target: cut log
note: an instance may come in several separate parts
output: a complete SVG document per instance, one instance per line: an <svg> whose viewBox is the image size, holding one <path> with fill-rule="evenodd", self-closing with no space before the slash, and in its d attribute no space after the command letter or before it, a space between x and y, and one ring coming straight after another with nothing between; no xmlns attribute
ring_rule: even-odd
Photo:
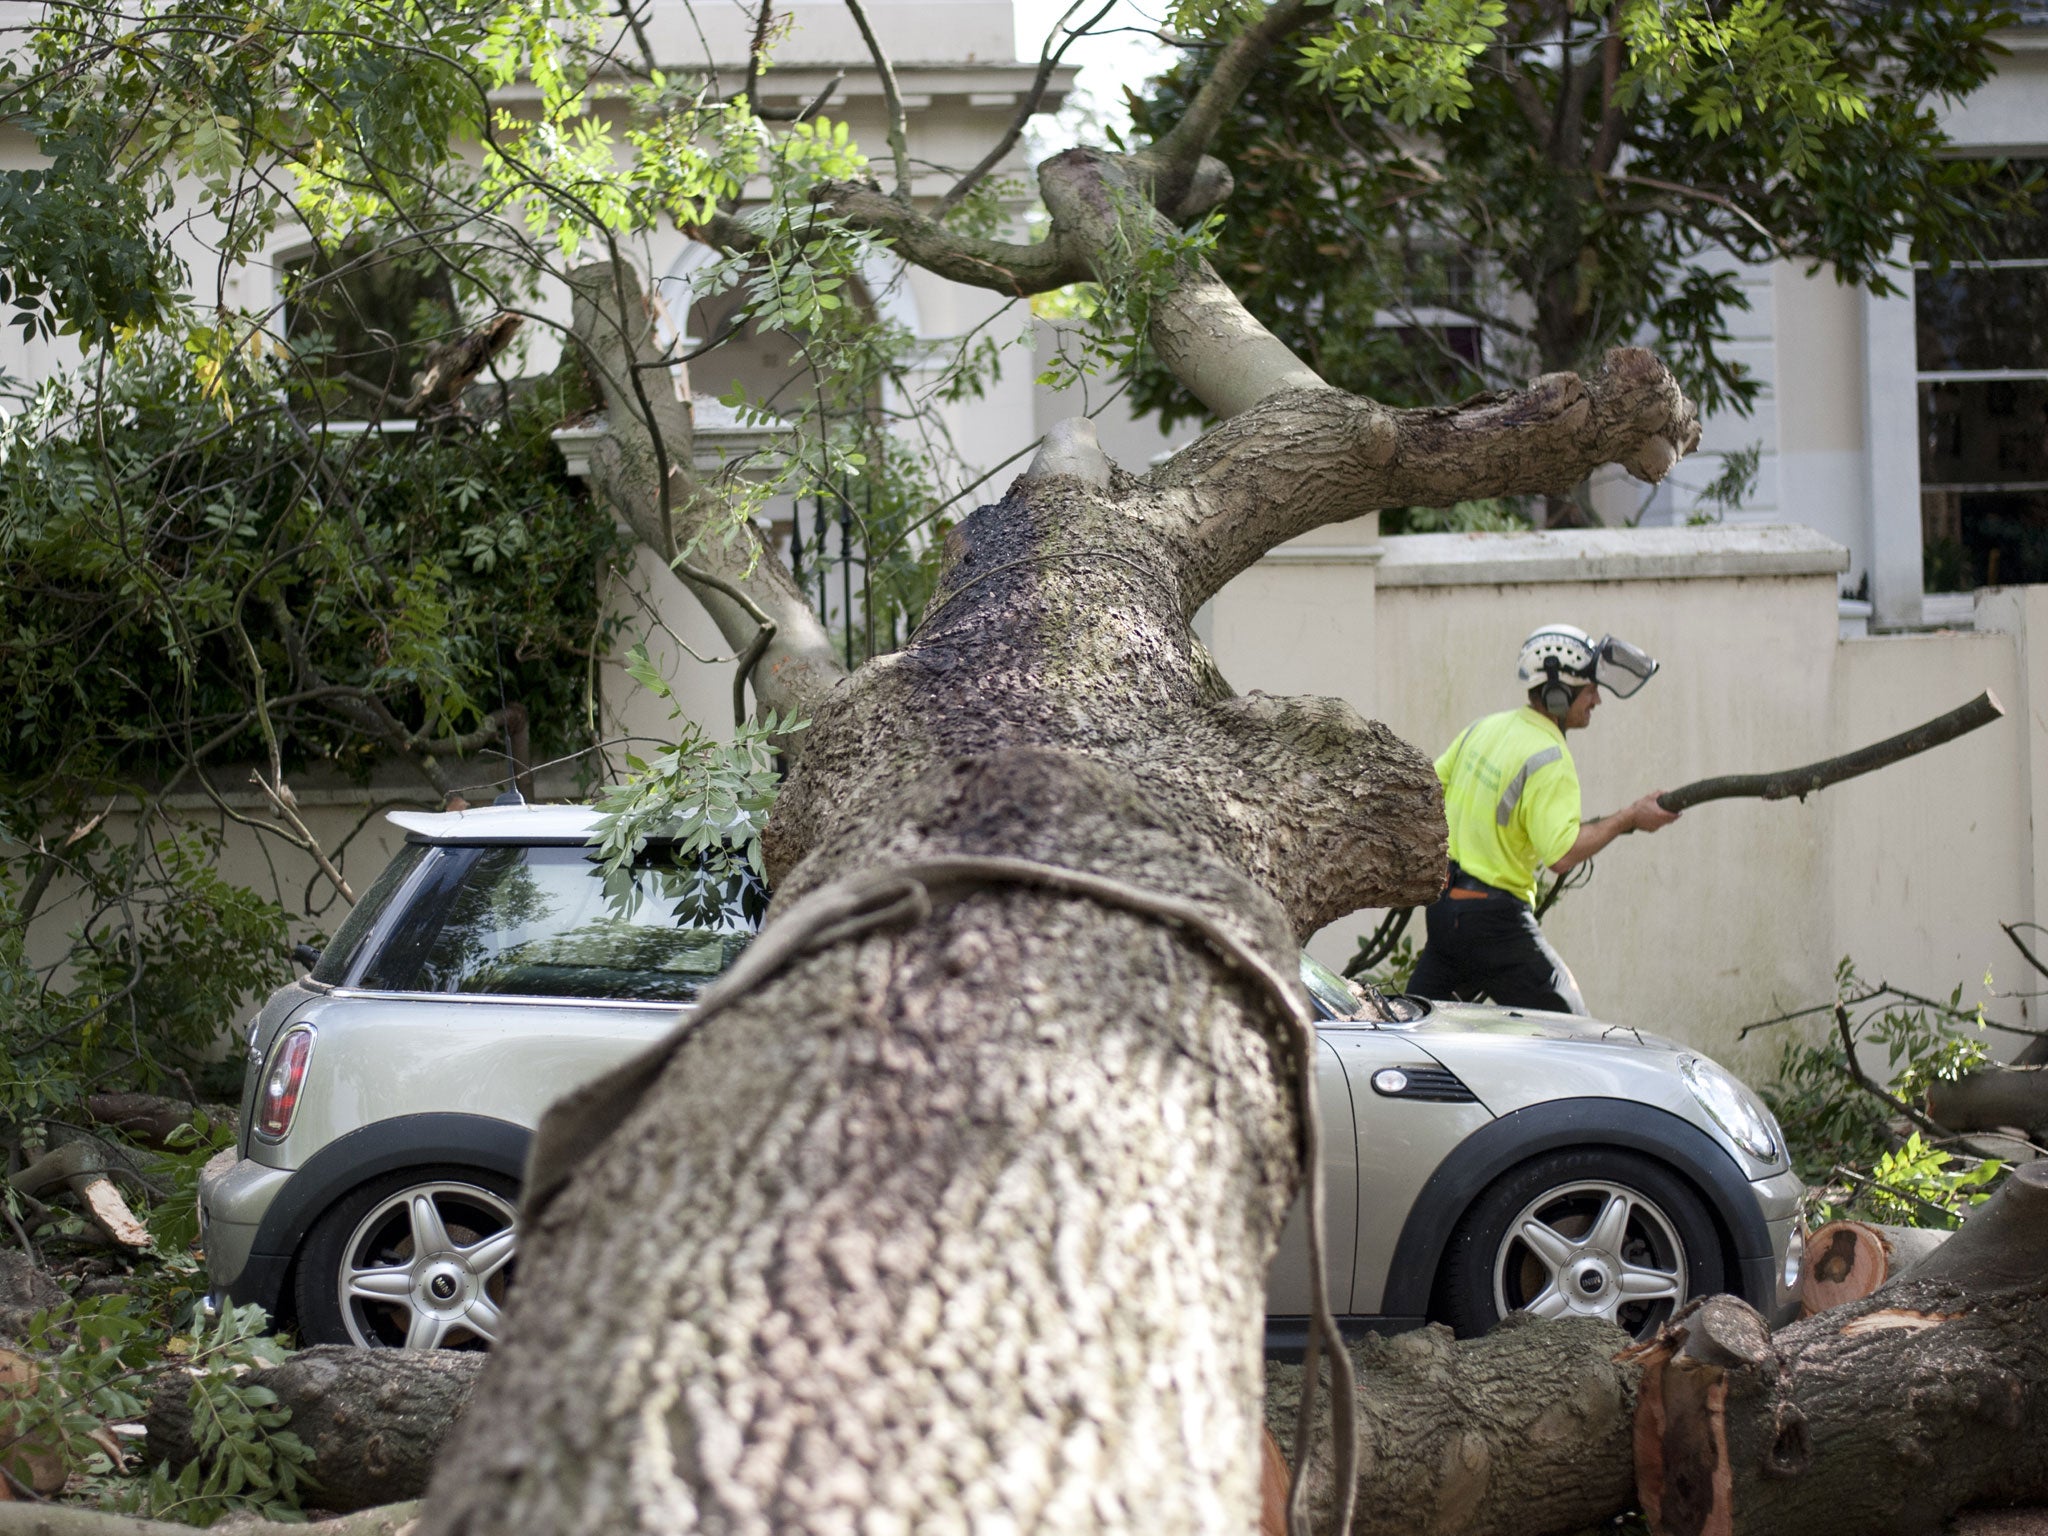
<svg viewBox="0 0 2048 1536"><path fill-rule="evenodd" d="M342 1346L318 1346L303 1351L278 1366L252 1373L250 1380L271 1389L291 1415L288 1428L313 1452L312 1472L323 1507L352 1512L419 1496L446 1434L465 1409L485 1358L480 1352L363 1350ZM180 1465L199 1456L192 1428L189 1379L174 1372L156 1389L146 1419L145 1455L151 1462Z"/></svg>
<svg viewBox="0 0 2048 1536"><path fill-rule="evenodd" d="M1631 1437L1638 1367L1617 1357L1630 1343L1620 1328L1589 1320L1542 1321L1515 1315L1482 1339L1458 1342L1440 1325L1388 1338L1370 1337L1351 1347L1358 1376L1359 1476L1354 1532L1359 1536L1410 1536L1421 1531L1461 1536L1553 1536L1604 1523L1634 1505ZM1321 1405L1310 1443L1310 1528L1327 1531L1332 1507L1328 1411ZM1292 1439L1301 1367L1269 1365L1265 1410L1268 1427L1286 1443Z"/></svg>
<svg viewBox="0 0 2048 1536"><path fill-rule="evenodd" d="M1869 1296L1894 1275L1934 1250L1951 1234L1943 1230L1898 1227L1839 1220L1820 1227L1807 1241L1805 1267L1800 1286L1801 1316L1808 1316Z"/></svg>
<svg viewBox="0 0 2048 1536"><path fill-rule="evenodd" d="M1927 1093L1928 1114L1939 1124L1957 1132L1992 1131L2017 1127L2037 1139L2048 1130L2048 1066L1990 1066L1951 1081L1935 1081Z"/></svg>
<svg viewBox="0 0 2048 1536"><path fill-rule="evenodd" d="M1960 1508L2048 1500L2048 1417L2038 1400L2048 1375L2048 1163L2022 1168L1950 1238L1868 1297L1797 1322L1773 1337L1757 1313L1733 1297L1714 1297L1685 1310L1658 1339L1631 1352L1644 1366L1635 1439L1637 1483L1644 1511L1658 1536L1754 1536L1791 1531L1810 1536L1923 1536Z"/></svg>

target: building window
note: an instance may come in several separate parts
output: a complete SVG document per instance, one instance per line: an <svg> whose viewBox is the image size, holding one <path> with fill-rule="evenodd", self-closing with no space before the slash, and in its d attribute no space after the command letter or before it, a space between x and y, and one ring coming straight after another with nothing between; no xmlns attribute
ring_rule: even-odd
<svg viewBox="0 0 2048 1536"><path fill-rule="evenodd" d="M285 336L298 360L302 390L332 415L375 420L401 415L430 347L459 330L459 311L447 266L428 254L410 256L354 241L336 251L315 250L284 258L279 264L285 298Z"/></svg>
<svg viewBox="0 0 2048 1536"><path fill-rule="evenodd" d="M1915 295L1924 571L1927 591L1965 592L1978 586L2048 582L2048 193L2040 193L2032 217L2013 218L1986 247L1982 258L1939 271L1916 268ZM2035 162L2015 164L2018 175L2044 168Z"/></svg>

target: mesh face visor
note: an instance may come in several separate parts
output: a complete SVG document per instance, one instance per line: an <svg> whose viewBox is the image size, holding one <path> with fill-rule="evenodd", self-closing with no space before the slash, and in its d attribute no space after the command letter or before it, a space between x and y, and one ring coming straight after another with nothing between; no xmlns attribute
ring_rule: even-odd
<svg viewBox="0 0 2048 1536"><path fill-rule="evenodd" d="M1596 645L1595 681L1618 698L1627 698L1639 690L1659 669L1659 663L1637 647L1610 635L1602 638Z"/></svg>

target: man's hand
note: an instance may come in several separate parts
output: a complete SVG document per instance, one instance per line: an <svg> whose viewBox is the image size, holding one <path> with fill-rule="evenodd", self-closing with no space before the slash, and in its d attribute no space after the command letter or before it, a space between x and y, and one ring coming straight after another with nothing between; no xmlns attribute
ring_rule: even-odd
<svg viewBox="0 0 2048 1536"><path fill-rule="evenodd" d="M1664 810L1656 801L1661 791L1653 791L1618 811L1583 824L1573 845L1565 855L1550 865L1551 870L1559 874L1566 873L1603 849L1617 837L1637 830L1655 831L1679 819L1679 813Z"/></svg>
<svg viewBox="0 0 2048 1536"><path fill-rule="evenodd" d="M1676 821L1681 813L1666 810L1657 802L1662 790L1650 792L1627 807L1622 814L1629 819L1633 831L1653 832Z"/></svg>

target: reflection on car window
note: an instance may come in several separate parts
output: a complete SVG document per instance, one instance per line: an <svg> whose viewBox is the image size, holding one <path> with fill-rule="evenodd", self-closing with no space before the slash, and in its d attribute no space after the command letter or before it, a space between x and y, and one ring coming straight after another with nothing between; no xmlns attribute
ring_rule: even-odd
<svg viewBox="0 0 2048 1536"><path fill-rule="evenodd" d="M428 852L422 845L408 844L393 858L350 911L310 972L310 980L330 985L344 984L365 940L395 893Z"/></svg>
<svg viewBox="0 0 2048 1536"><path fill-rule="evenodd" d="M1355 995L1345 980L1316 961L1304 951L1300 957L1300 974L1303 984L1325 1018L1348 1021L1360 1017L1362 999Z"/></svg>
<svg viewBox="0 0 2048 1536"><path fill-rule="evenodd" d="M1321 1016L1327 1020L1402 1025L1415 1023L1427 1015L1429 1007L1424 1000L1403 995L1390 996L1368 985L1362 986L1343 977L1323 966L1303 951L1300 958L1300 978L1314 1001Z"/></svg>
<svg viewBox="0 0 2048 1536"><path fill-rule="evenodd" d="M765 890L749 873L713 881L701 868L656 856L607 881L584 848L507 846L437 850L461 857L448 886L430 876L436 899L413 902L414 917L387 947L391 964L378 963L374 985L409 991L690 1002L731 965L752 937L766 903Z"/></svg>

